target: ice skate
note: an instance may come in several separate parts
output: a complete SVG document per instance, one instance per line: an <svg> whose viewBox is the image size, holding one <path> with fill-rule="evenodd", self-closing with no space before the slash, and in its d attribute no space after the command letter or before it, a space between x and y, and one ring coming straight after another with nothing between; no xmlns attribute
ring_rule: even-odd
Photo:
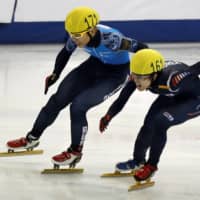
<svg viewBox="0 0 200 200"><path fill-rule="evenodd" d="M145 165L135 172L134 177L136 181L137 182L133 185L129 187L128 191L136 190L145 188L153 186L156 183L153 181L151 181L151 178L154 174L157 169L158 168L149 164L147 164Z"/></svg>
<svg viewBox="0 0 200 200"><path fill-rule="evenodd" d="M15 140L12 140L7 142L7 147L8 151L6 152L2 152L0 153L0 157L12 156L16 156L31 155L42 154L43 152L43 150L35 150L33 149L39 145L39 141L37 140L28 140L27 138L23 137Z"/></svg>
<svg viewBox="0 0 200 200"><path fill-rule="evenodd" d="M150 178L149 178L144 181L136 181L136 183L132 185L128 188L128 191L138 190L146 188L153 186L154 186L155 182L153 180L152 182Z"/></svg>
<svg viewBox="0 0 200 200"><path fill-rule="evenodd" d="M52 157L52 162L54 166L52 169L44 169L42 172L42 174L51 174L68 173L83 173L83 169L81 168L75 168L76 164L81 160L82 154L81 152L72 150L70 147L68 150L63 152L60 154L56 155ZM66 165L70 167L66 168L62 168L61 170L60 166L67 166Z"/></svg>
<svg viewBox="0 0 200 200"><path fill-rule="evenodd" d="M117 163L115 167L115 171L112 173L106 173L101 175L101 177L122 177L133 176L135 171L139 169L139 168L143 166L142 164L139 164L134 161L136 160L127 160L129 161L121 162Z"/></svg>

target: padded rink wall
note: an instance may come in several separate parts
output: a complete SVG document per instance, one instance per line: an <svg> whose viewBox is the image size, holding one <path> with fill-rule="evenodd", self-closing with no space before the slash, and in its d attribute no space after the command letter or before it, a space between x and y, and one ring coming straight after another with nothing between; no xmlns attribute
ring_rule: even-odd
<svg viewBox="0 0 200 200"><path fill-rule="evenodd" d="M120 0L59 0L55 1L43 0L0 0L0 44L14 44L37 43L63 43L67 37L64 28L64 20L68 12L76 6L89 6L95 8L100 13L101 19L101 23L112 26L121 30L126 35L145 42L200 42L200 0L175 0L171 1L161 0L155 0L151 1L147 0L128 0L124 1Z"/></svg>

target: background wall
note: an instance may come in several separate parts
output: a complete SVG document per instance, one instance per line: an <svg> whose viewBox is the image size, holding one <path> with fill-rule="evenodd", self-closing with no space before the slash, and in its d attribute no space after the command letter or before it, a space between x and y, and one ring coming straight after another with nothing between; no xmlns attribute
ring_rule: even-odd
<svg viewBox="0 0 200 200"><path fill-rule="evenodd" d="M0 22L7 23L11 22L13 17L13 13L15 4L15 0L0 0Z"/></svg>
<svg viewBox="0 0 200 200"><path fill-rule="evenodd" d="M83 5L95 8L100 14L102 23L113 26L119 29L128 36L147 42L195 42L200 41L200 4L199 0L192 0L188 1L184 0L173 0L173 2L162 0L156 0L152 1L146 0L126 0L124 4L122 4L122 0L101 0L59 0L55 1L43 0L0 0L0 43L59 43L64 41L67 36L64 30L64 20L67 13L76 6L81 6Z"/></svg>

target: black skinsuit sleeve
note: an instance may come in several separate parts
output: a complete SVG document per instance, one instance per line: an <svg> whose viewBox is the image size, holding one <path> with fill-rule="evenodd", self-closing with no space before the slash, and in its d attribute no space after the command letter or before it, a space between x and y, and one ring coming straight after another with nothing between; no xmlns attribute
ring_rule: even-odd
<svg viewBox="0 0 200 200"><path fill-rule="evenodd" d="M200 62L198 62L193 65L191 65L187 71L188 71L193 75L199 75L200 73Z"/></svg>
<svg viewBox="0 0 200 200"><path fill-rule="evenodd" d="M173 90L173 91L178 93L182 92L186 88L190 87L190 90L192 86L191 84L191 80L193 79L197 80L198 76L200 73L200 62L197 63L193 65L192 65L186 69L181 71L182 72L177 72L172 75L168 81L169 85L169 88Z"/></svg>
<svg viewBox="0 0 200 200"><path fill-rule="evenodd" d="M119 97L115 100L108 110L107 114L112 118L120 112L125 105L132 93L135 91L136 87L135 83L132 81L128 81L127 83L120 93Z"/></svg>
<svg viewBox="0 0 200 200"><path fill-rule="evenodd" d="M135 52L139 51L139 50L148 48L148 45L144 43L138 42L137 48L136 48Z"/></svg>
<svg viewBox="0 0 200 200"><path fill-rule="evenodd" d="M55 74L56 74L57 77L59 77L61 73L69 59L72 53L73 52L67 51L66 46L64 46L58 54L56 58L55 65L53 72Z"/></svg>

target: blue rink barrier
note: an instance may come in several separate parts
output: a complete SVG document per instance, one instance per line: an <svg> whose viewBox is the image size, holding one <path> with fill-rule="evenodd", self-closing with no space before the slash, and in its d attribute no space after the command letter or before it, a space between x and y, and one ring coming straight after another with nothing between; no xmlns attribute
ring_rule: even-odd
<svg viewBox="0 0 200 200"><path fill-rule="evenodd" d="M195 20L149 20L127 21L103 21L102 24L108 25L117 28L127 36L132 37L144 42L200 42L200 19ZM67 35L64 29L64 22L13 22L8 24L4 23L0 23L0 44L15 44L38 43L62 43L67 39Z"/></svg>

